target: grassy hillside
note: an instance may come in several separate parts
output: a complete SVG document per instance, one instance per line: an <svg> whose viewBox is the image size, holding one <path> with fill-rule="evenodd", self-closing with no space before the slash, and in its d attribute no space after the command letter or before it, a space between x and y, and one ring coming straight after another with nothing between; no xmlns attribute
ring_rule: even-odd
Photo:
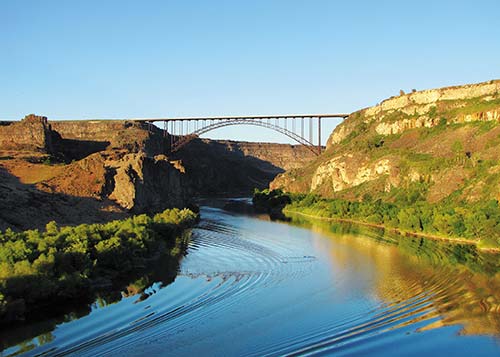
<svg viewBox="0 0 500 357"><path fill-rule="evenodd" d="M326 197L362 200L364 196L389 202L394 201L398 194L416 183L420 184L425 200L432 203L448 200L456 202L475 202L500 198L500 95L496 91L493 95L455 100L436 101L418 106L414 104L379 112L375 115L370 115L372 107L354 113L334 131L326 151L318 158L303 168L289 171L277 178L270 187L293 192L312 192ZM411 106L415 114L407 114Z"/></svg>
<svg viewBox="0 0 500 357"><path fill-rule="evenodd" d="M302 168L286 172L273 181L270 188L295 193L308 194L317 198L296 200L294 209L311 214L329 217L351 219L393 227L408 231L483 240L484 246L496 246L500 244L500 218L498 204L500 197L500 81L492 81L480 84L418 92L389 99L376 106L355 112L331 134L327 150L314 161Z"/></svg>

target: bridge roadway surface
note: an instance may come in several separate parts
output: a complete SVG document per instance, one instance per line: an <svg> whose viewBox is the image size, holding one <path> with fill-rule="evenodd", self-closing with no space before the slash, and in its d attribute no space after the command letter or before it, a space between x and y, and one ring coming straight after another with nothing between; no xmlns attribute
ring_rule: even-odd
<svg viewBox="0 0 500 357"><path fill-rule="evenodd" d="M302 114L270 115L236 116L194 117L162 118L154 118L132 119L137 122L149 123L163 122L165 131L173 135L170 150L176 151L193 139L209 131L227 126L236 125L253 125L271 129L281 133L289 137L318 155L322 152L321 137L321 120L331 118L340 118L345 119L350 114L340 113L335 114ZM317 144L313 144L313 119L317 119L317 130L318 134ZM308 128L309 139L306 138L304 120L309 122ZM298 118L300 121L300 135L297 129L296 122ZM189 129L189 122L195 122L193 130ZM292 131L287 126L288 121L291 121ZM184 123L188 124L186 132L184 132Z"/></svg>
<svg viewBox="0 0 500 357"><path fill-rule="evenodd" d="M248 120L277 119L285 119L318 118L340 118L345 119L350 115L343 113L341 114L297 114L275 115L262 115L240 116L225 116L203 117L189 117L167 118L150 118L126 119L129 120L144 122L173 121L180 121L178 120L186 121L209 120L241 120L239 119Z"/></svg>

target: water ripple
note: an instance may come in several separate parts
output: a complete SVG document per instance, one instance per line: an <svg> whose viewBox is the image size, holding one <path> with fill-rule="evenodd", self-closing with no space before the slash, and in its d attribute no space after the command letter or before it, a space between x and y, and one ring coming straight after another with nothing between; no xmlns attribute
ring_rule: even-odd
<svg viewBox="0 0 500 357"><path fill-rule="evenodd" d="M155 285L146 291L149 295L147 301L124 299L118 304L58 327L54 341L30 350L26 355L144 355L148 354L203 355L288 356L327 354L365 354L401 336L422 333L445 324L462 324L472 317L484 324L484 316L500 309L495 296L479 294L476 285L472 291L464 281L479 279L467 270L451 268L443 263L455 248L431 249L417 239L404 241L416 253L405 257L394 246L395 239L376 241L369 238L341 237L328 238L318 232L247 217L226 214L222 211L204 207L202 213L203 219L193 231L187 254L174 283L166 287Z"/></svg>

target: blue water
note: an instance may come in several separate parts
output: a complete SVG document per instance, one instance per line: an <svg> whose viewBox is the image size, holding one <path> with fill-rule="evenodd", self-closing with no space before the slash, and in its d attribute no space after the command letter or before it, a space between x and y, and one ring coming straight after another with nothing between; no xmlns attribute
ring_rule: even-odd
<svg viewBox="0 0 500 357"><path fill-rule="evenodd" d="M485 274L480 267L486 263L482 257L477 264L459 262L446 256L447 248L437 252L416 241L418 247L394 237L379 239L377 231L331 229L328 224L311 222L279 223L205 206L201 210L202 220L193 231L187 254L182 261L176 280L170 285L153 284L147 291L150 297L142 302L137 296L124 297L120 302L105 306L95 303L90 314L58 325L51 331L4 350L2 355L9 356L23 350L25 355L144 356L156 355L197 356L331 355L369 355L392 356L449 353L455 356L500 355L500 276L490 269Z"/></svg>

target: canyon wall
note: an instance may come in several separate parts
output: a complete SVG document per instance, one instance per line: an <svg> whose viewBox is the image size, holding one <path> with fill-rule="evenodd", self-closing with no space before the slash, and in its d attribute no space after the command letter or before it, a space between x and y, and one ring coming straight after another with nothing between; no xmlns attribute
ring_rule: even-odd
<svg viewBox="0 0 500 357"><path fill-rule="evenodd" d="M137 153L141 151L145 152L150 157L167 152L169 141L164 139L163 135L163 131L154 125L138 122L122 120L82 120L80 121L50 121L52 129L61 135L63 141L59 147L60 151L64 152L70 156L81 156L91 152L101 151L104 149L112 150L117 149L125 149L131 152Z"/></svg>
<svg viewBox="0 0 500 357"><path fill-rule="evenodd" d="M255 143L195 139L176 153L169 154L170 136L156 126L138 122L113 120L59 121L49 121L44 117L31 115L19 122L3 122L0 126L0 167L0 195L6 198L1 203L13 206L10 210L5 207L0 212L0 230L9 227L17 229L42 228L49 218L63 224L71 224L95 222L134 213L155 212L168 208L190 205L194 197L202 195L250 195L255 187L265 188L276 175L287 169L301 166L316 156L303 147L283 144ZM26 212L32 212L32 207L44 208L44 214L34 215L32 219L26 219Z"/></svg>
<svg viewBox="0 0 500 357"><path fill-rule="evenodd" d="M31 151L49 153L53 151L52 140L52 133L46 117L30 114L19 122L0 122L0 149L4 150L23 151Z"/></svg>
<svg viewBox="0 0 500 357"><path fill-rule="evenodd" d="M500 109L497 102L500 91L500 79L486 82L460 86L447 87L414 92L387 99L377 105L352 113L347 120L336 128L329 138L327 147L339 143L362 126L374 124L376 133L383 135L399 134L409 129L438 126L443 116L439 114L445 113L448 124L478 121L500 121Z"/></svg>
<svg viewBox="0 0 500 357"><path fill-rule="evenodd" d="M316 156L304 147L294 145L266 143L256 143L214 140L206 139L195 139L175 153L171 158L180 167L185 171L185 178L188 185L194 194L203 196L210 195L251 195L255 188L263 189L268 187L269 183L279 174L290 168L302 166Z"/></svg>
<svg viewBox="0 0 500 357"><path fill-rule="evenodd" d="M224 145L228 151L240 152L242 156L253 157L269 163L282 170L287 170L301 167L316 158L316 155L304 146L300 145L265 143L250 142L224 141L218 140L217 142Z"/></svg>
<svg viewBox="0 0 500 357"><path fill-rule="evenodd" d="M423 187L428 201L437 202L453 195L453 199L471 201L500 199L500 81L496 80L482 83L421 91L390 98L373 107L367 108L353 113L333 131L328 141L327 149L315 162L300 169L294 169L278 176L271 184L271 188L280 188L294 192L314 192L325 196L359 200L364 196L391 200L400 192L416 185Z"/></svg>

